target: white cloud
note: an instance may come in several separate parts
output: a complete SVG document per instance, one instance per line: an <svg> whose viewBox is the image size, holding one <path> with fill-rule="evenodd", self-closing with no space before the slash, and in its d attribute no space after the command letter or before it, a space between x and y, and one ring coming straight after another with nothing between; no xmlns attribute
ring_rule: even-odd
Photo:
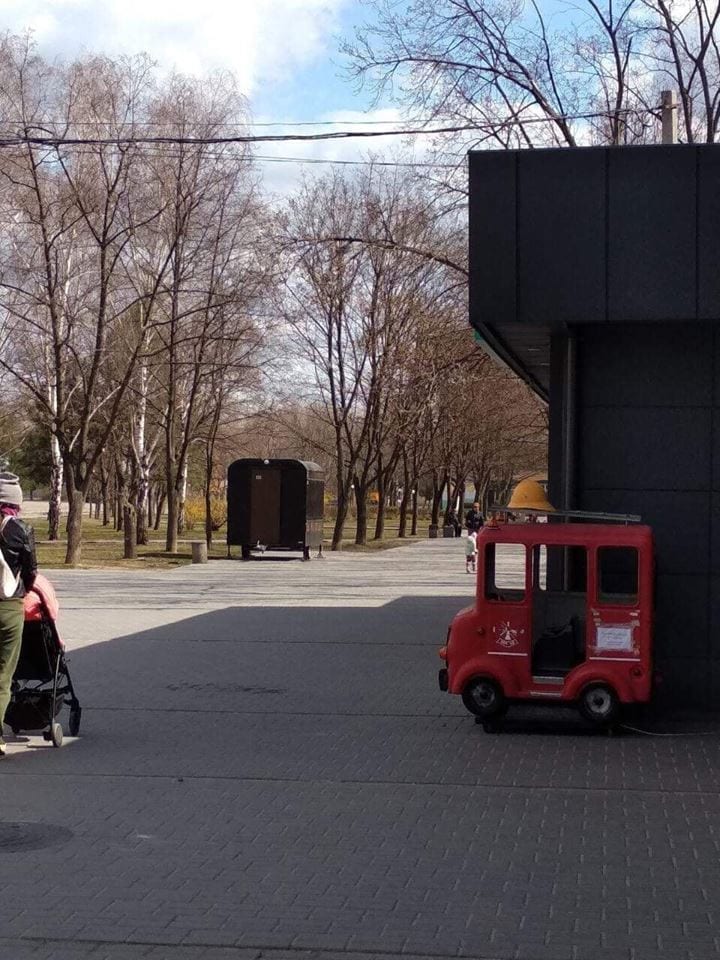
<svg viewBox="0 0 720 960"><path fill-rule="evenodd" d="M350 0L160 0L4 0L2 7L2 27L13 32L33 31L43 53L71 57L83 49L94 52L119 53L147 52L165 68L190 73L202 73L216 68L230 69L236 74L242 91L250 96L260 83L273 81L293 71L324 52L331 36L338 28L338 13Z"/></svg>
<svg viewBox="0 0 720 960"><path fill-rule="evenodd" d="M149 0L0 0L0 28L19 33L31 28L43 55L70 58L84 51L110 54L147 52L165 70L202 74L214 69L230 69L236 76L241 90L253 103L253 95L289 80L296 85L304 82L302 69L337 54L336 35L341 32L340 16L351 8L355 0ZM416 137L410 146L397 137L380 137L370 139L258 144L256 152L262 156L307 158L318 160L364 160L370 156L419 160L425 155L429 138ZM406 125L398 110L389 108L363 112L350 109L326 113L317 119L337 122L335 127L318 127L313 130L369 130L369 123L387 122L388 129ZM332 169L329 164L267 163L261 164L266 190L282 198L297 186L304 172L316 174ZM316 86L305 91L303 121L315 116ZM312 132L308 127L257 127L257 133ZM342 95L352 104L352 89L345 85ZM280 117L255 115L252 119L277 121ZM321 83L316 74L310 83ZM273 97L263 96L266 106Z"/></svg>

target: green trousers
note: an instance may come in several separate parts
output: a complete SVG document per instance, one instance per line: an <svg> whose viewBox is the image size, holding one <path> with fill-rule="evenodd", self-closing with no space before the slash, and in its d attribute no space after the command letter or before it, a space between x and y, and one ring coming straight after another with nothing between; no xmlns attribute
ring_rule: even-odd
<svg viewBox="0 0 720 960"><path fill-rule="evenodd" d="M10 698L11 683L17 664L21 648L24 617L23 599L0 600L0 741L2 737L2 723Z"/></svg>

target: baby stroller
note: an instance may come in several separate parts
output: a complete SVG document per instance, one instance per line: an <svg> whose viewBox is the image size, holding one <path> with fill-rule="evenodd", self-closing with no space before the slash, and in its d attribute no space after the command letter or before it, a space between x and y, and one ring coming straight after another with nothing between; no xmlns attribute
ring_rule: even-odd
<svg viewBox="0 0 720 960"><path fill-rule="evenodd" d="M75 694L66 662L64 645L57 630L58 603L54 589L46 578L38 573L32 590L25 596L25 619L20 657L12 682L11 699L4 721L16 735L22 731L43 731L44 739L52 742L54 747L61 747L63 740L63 728L57 717L64 705L69 706L68 730L73 737L79 733L82 710Z"/></svg>

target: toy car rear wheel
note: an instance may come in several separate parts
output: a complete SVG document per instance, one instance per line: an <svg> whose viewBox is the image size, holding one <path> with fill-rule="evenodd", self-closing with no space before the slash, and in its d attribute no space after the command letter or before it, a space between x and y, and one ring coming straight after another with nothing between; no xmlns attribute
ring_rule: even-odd
<svg viewBox="0 0 720 960"><path fill-rule="evenodd" d="M488 734L496 734L501 732L502 728L502 719L499 717L495 717L481 721L482 722L483 731Z"/></svg>
<svg viewBox="0 0 720 960"><path fill-rule="evenodd" d="M71 736L76 736L79 734L82 711L82 707L78 706L71 709L69 714L68 725L69 732Z"/></svg>
<svg viewBox="0 0 720 960"><path fill-rule="evenodd" d="M485 677L476 677L469 681L462 693L463 704L469 712L484 719L499 716L505 711L506 703L502 689L496 681Z"/></svg>
<svg viewBox="0 0 720 960"><path fill-rule="evenodd" d="M618 716L620 707L617 695L610 685L603 683L595 683L589 685L582 691L579 702L579 709L584 718L596 724L610 725L615 722Z"/></svg>

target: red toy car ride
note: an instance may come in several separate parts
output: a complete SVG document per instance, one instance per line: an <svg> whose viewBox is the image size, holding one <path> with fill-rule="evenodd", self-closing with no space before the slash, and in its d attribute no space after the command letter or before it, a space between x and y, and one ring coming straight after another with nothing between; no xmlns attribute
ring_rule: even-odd
<svg viewBox="0 0 720 960"><path fill-rule="evenodd" d="M439 652L446 665L439 673L440 689L461 696L465 707L479 718L487 731L495 730L511 701L530 701L575 704L586 719L610 727L618 718L622 705L649 701L652 685L653 593L654 566L652 530L641 524L532 522L490 522L477 537L478 559L476 603L458 613L450 625L446 644Z"/></svg>

